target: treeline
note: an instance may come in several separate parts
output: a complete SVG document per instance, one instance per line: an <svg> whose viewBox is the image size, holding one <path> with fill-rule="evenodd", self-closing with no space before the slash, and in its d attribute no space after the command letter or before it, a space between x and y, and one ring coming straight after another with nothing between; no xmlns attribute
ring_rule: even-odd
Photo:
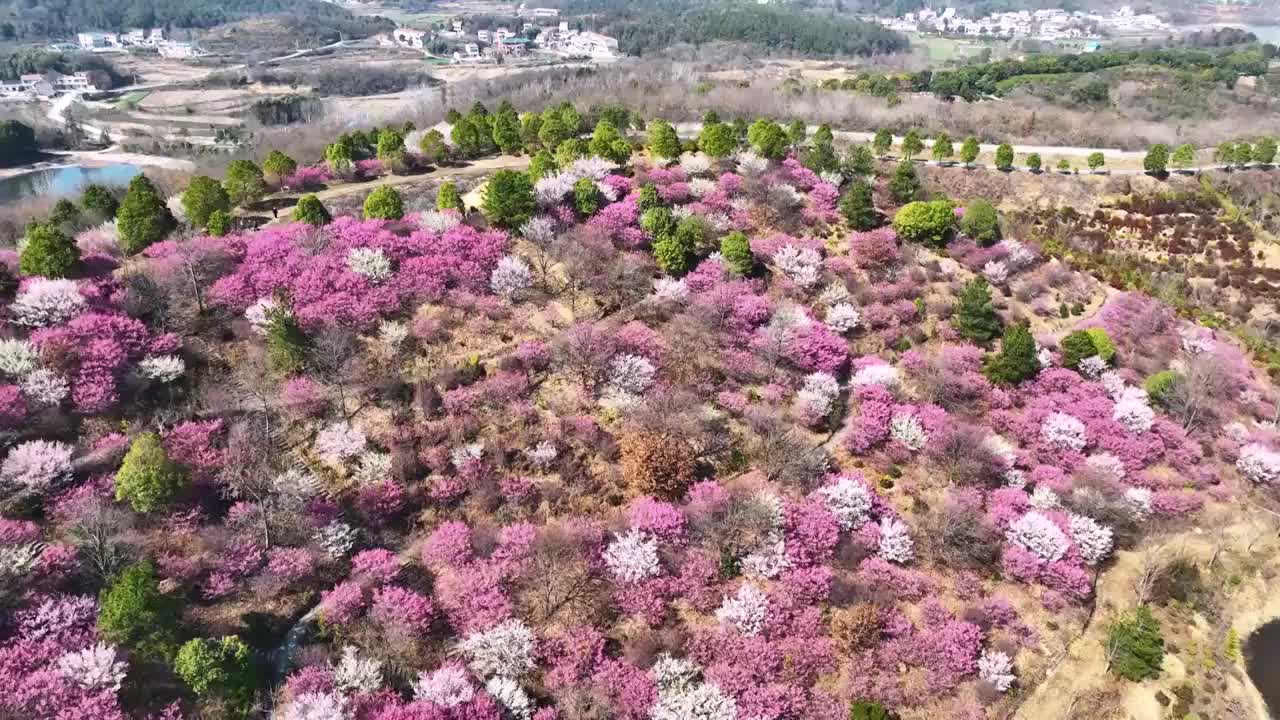
<svg viewBox="0 0 1280 720"><path fill-rule="evenodd" d="M586 15L588 26L619 39L619 50L630 55L645 55L682 42L696 45L717 41L750 43L774 50L820 56L884 54L908 49L908 42L904 36L876 25L833 14L806 13L791 8L734 3L691 4L677 0L663 0L635 4L614 0L570 0L561 4L566 15Z"/></svg>
<svg viewBox="0 0 1280 720"><path fill-rule="evenodd" d="M124 79L119 72L105 57L84 53L67 54L32 48L22 48L12 53L0 54L0 79L13 80L24 74L43 73L50 70L68 74L79 71L101 73L101 79L108 80L113 87Z"/></svg>
<svg viewBox="0 0 1280 720"><path fill-rule="evenodd" d="M1242 75L1264 75L1268 68L1268 52L1258 45L1217 51L1190 49L1162 49L1111 51L1071 55L1059 55L1035 57L1024 60L1009 60L969 66L940 72L924 71L911 76L911 90L932 93L942 97L958 97L973 101L985 95L998 95L1000 82L1020 76L1094 72L1129 65L1153 65L1175 69L1207 71L1216 81L1231 84Z"/></svg>
<svg viewBox="0 0 1280 720"><path fill-rule="evenodd" d="M214 3L203 0L133 0L123 3L106 0L0 0L0 26L5 34L18 39L66 37L78 30L96 30L119 31L131 28L167 27L208 28L230 21L247 17L281 13L303 18L341 21L355 29L369 25L370 19L379 25L386 22L371 18L358 18L334 4L317 0L220 0Z"/></svg>
<svg viewBox="0 0 1280 720"><path fill-rule="evenodd" d="M205 87L239 87L254 83L300 87L309 87L317 94L323 96L355 97L395 93L413 88L434 86L440 82L425 70L400 70L391 68L362 66L346 67L336 70L298 70L258 66L241 71L215 73L204 80Z"/></svg>

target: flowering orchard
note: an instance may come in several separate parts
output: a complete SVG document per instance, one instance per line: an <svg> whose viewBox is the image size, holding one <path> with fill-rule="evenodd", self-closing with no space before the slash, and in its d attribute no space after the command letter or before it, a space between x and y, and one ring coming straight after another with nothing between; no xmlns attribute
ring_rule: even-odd
<svg viewBox="0 0 1280 720"><path fill-rule="evenodd" d="M1193 518L1204 505L1266 496L1280 485L1275 393L1225 335L1182 321L1153 298L1117 291L1080 318L1046 312L1046 282L1103 297L1104 288L1020 239L965 238L950 200L903 212L891 228L857 207L862 177L822 161L822 147L757 122L736 153L684 154L659 122L650 127L650 153L629 158L622 130L603 120L589 142L556 134L583 121L571 106L544 112L534 170L494 177L482 213L463 214L443 191L439 210L382 219L310 216L253 230L165 236L128 255L106 225L67 242L79 261L51 277L22 272L11 253L0 354L0 616L0 715L42 720L269 716L289 720L646 720L835 720L871 703L908 717L1004 718L1050 666L1046 643L1058 626L1082 621L1114 554ZM310 188L343 172L376 175L405 161L403 138L378 135L376 160L335 142L323 167L278 162L272 183ZM444 153L473 138L476 122L521 133L506 112L460 117L453 133L421 136L421 148Z"/></svg>

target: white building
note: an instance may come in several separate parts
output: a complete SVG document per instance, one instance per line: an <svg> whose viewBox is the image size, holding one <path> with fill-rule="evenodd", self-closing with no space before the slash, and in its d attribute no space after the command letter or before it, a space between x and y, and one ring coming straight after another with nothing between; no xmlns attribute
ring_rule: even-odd
<svg viewBox="0 0 1280 720"><path fill-rule="evenodd" d="M491 36L489 30L481 30L477 32L477 37L479 41L487 43L491 41Z"/></svg>
<svg viewBox="0 0 1280 720"><path fill-rule="evenodd" d="M551 19L559 17L560 10L553 8L528 8L522 5L518 12L518 16L523 17L529 17Z"/></svg>
<svg viewBox="0 0 1280 720"><path fill-rule="evenodd" d="M78 42L81 49L90 52L102 52L113 51L121 47L120 39L118 35L114 33L92 32L84 32L77 35Z"/></svg>
<svg viewBox="0 0 1280 720"><path fill-rule="evenodd" d="M18 81L0 83L0 97L8 99L31 99L41 97L50 97L70 93L81 93L99 90L87 72L77 72L69 76L53 71L42 74L28 74L20 76Z"/></svg>
<svg viewBox="0 0 1280 720"><path fill-rule="evenodd" d="M158 46L159 54L163 57L169 59L186 59L205 56L207 52L199 48L195 43L191 42L164 41Z"/></svg>
<svg viewBox="0 0 1280 720"><path fill-rule="evenodd" d="M614 38L597 33L588 31L579 33L570 33L564 41L562 49L570 55L585 55L597 58L613 58L618 47L618 41Z"/></svg>

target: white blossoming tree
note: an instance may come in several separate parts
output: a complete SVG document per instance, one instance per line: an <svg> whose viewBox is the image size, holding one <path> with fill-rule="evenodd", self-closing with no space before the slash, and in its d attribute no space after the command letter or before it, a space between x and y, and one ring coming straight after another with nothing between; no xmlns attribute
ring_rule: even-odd
<svg viewBox="0 0 1280 720"><path fill-rule="evenodd" d="M660 571L657 539L648 533L633 529L611 542L602 555L605 563L615 578L624 582L634 583L657 575Z"/></svg>
<svg viewBox="0 0 1280 720"><path fill-rule="evenodd" d="M459 643L458 650L468 658L471 669L482 677L502 676L516 678L524 675L534 667L535 638L532 630L519 619L510 619L486 631L470 634Z"/></svg>
<svg viewBox="0 0 1280 720"><path fill-rule="evenodd" d="M1070 543L1064 532L1045 515L1031 510L1012 523L1006 533L1006 539L1010 542L1018 545L1045 561L1052 562L1062 559L1067 553Z"/></svg>

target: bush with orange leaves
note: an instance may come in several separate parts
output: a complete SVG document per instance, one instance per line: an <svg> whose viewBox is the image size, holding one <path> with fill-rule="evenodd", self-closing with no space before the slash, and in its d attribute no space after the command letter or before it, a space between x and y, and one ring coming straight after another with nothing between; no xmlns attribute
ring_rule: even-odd
<svg viewBox="0 0 1280 720"><path fill-rule="evenodd" d="M848 655L875 644L880 632L880 619L878 610L873 603L860 603L834 610L831 615L831 633L837 647L842 654Z"/></svg>
<svg viewBox="0 0 1280 720"><path fill-rule="evenodd" d="M620 443L623 475L635 495L652 495L667 499L679 499L694 479L695 453L688 443L670 434L653 432L631 432L622 436Z"/></svg>

